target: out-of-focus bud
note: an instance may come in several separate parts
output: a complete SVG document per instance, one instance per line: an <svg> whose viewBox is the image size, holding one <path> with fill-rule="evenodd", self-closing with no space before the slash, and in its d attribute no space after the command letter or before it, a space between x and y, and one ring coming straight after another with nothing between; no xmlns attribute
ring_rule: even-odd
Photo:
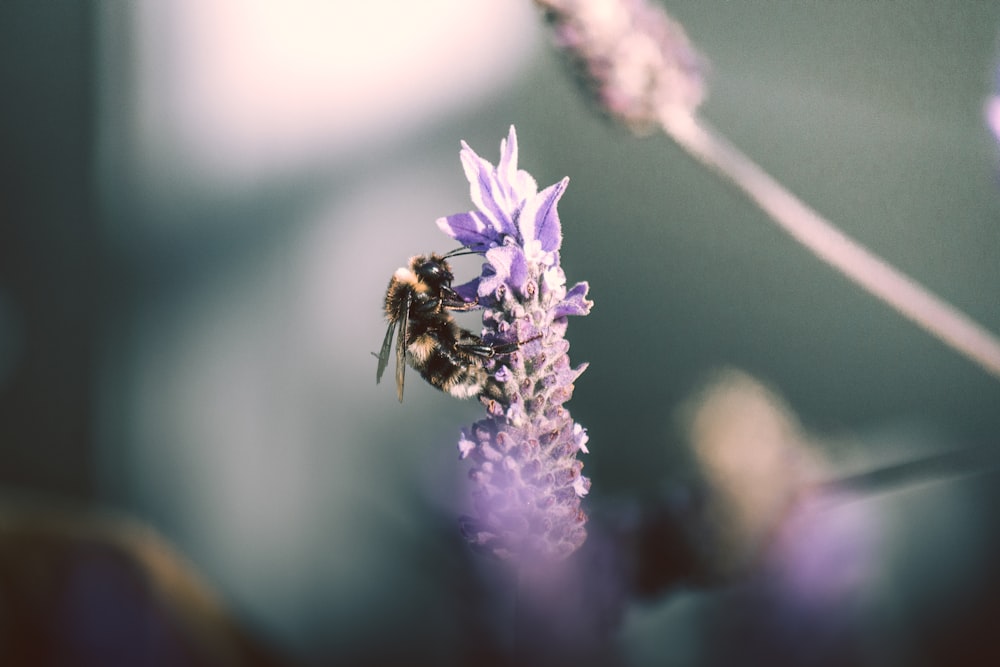
<svg viewBox="0 0 1000 667"><path fill-rule="evenodd" d="M663 115L675 113L692 114L705 98L705 60L693 47L682 26L666 14L662 7L647 0L536 0L553 28L556 45L569 56L585 89L592 97L602 112L623 123L637 134L644 134L658 126Z"/></svg>
<svg viewBox="0 0 1000 667"><path fill-rule="evenodd" d="M820 460L806 439L794 415L780 398L751 376L738 371L724 371L685 407L682 416L684 430L709 491L708 516L713 563L709 567L723 576L741 571L752 565L799 499L805 487L815 481L820 471Z"/></svg>

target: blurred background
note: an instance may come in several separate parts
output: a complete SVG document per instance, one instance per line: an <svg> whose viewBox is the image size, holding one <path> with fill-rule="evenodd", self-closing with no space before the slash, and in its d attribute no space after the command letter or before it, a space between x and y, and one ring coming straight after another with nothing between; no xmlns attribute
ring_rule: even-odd
<svg viewBox="0 0 1000 667"><path fill-rule="evenodd" d="M478 418L480 407L443 396L411 373L402 406L390 385L374 385L375 352L385 332L380 303L391 272L413 254L452 248L433 220L472 207L457 152L462 139L492 162L511 123L517 126L521 163L543 186L571 176L560 210L565 237L562 259L569 281L588 280L596 308L568 328L574 363L590 362L568 407L590 433L591 507L704 478L728 489L738 471L713 482L683 418L717 368L739 368L772 390L808 445L816 477L848 475L963 447L1000 447L1000 383L853 286L777 230L752 205L662 137L635 138L588 109L529 0L390 2L197 0L116 2L11 0L0 4L0 480L5 494L55 499L71 508L112 508L156 530L185 557L255 637L305 665L422 655L443 665L458 660L456 618L469 594L453 577L461 545L451 519L464 508L467 471L456 455L458 429ZM1000 331L1000 153L983 113L1000 61L1000 3L736 1L665 2L711 64L705 117L785 185L856 238L993 331ZM977 464L968 472L854 496L839 530L864 534L860 576L846 578L852 613L837 616L835 637L853 637L856 664L954 664L992 645L1000 628L996 472ZM729 592L691 592L629 607L616 640L629 665L726 664L704 638L734 622L709 611L721 604L760 619L752 600L732 605ZM460 282L479 272L476 259L455 262ZM781 481L780 467L763 472L762 486Z"/></svg>

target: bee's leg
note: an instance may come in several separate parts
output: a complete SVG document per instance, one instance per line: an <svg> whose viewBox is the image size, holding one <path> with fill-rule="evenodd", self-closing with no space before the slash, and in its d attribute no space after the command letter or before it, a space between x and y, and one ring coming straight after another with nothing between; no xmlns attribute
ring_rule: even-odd
<svg viewBox="0 0 1000 667"><path fill-rule="evenodd" d="M456 343L455 348L463 352L474 355L486 358L491 358L497 354L502 354L512 352L515 347L507 352L498 352L497 346L487 345L489 344ZM500 347L508 347L505 345Z"/></svg>
<svg viewBox="0 0 1000 667"><path fill-rule="evenodd" d="M522 345L540 339L542 336L541 332L525 340L502 344L493 344L488 346L492 349L492 354L489 356L498 355L504 355L509 354L517 350Z"/></svg>
<svg viewBox="0 0 1000 667"><path fill-rule="evenodd" d="M510 343L498 344L491 344L479 342L475 343L456 343L455 347L467 353L487 358L491 358L497 355L504 355L509 354L518 349L521 345L541 338L542 334L538 334L524 341L518 341Z"/></svg>
<svg viewBox="0 0 1000 667"><path fill-rule="evenodd" d="M498 353L496 349L498 346L486 343L484 343L480 337L463 330L463 335L460 339L455 341L454 348L457 351L467 355L473 355L478 357L491 358ZM516 346L510 350L516 349Z"/></svg>
<svg viewBox="0 0 1000 667"><path fill-rule="evenodd" d="M449 310L460 313L481 308L478 301L449 301L445 299L441 299L441 305Z"/></svg>
<svg viewBox="0 0 1000 667"><path fill-rule="evenodd" d="M479 303L479 297L477 296L471 301L466 301L453 289L447 285L442 285L439 291L438 301L441 306L449 310L460 311L467 311L482 307Z"/></svg>
<svg viewBox="0 0 1000 667"><path fill-rule="evenodd" d="M440 302L441 306L451 311L463 312L477 309L482 307L478 301L478 297L472 301L463 301L455 292L453 297L441 297Z"/></svg>

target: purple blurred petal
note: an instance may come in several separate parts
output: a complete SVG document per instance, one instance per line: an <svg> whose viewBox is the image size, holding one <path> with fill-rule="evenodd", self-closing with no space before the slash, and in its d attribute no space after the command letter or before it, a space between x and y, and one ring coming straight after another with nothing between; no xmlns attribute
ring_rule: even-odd
<svg viewBox="0 0 1000 667"><path fill-rule="evenodd" d="M879 537L881 533L881 515L863 504L843 502L851 497L846 494L842 497L834 496L808 499L796 507L781 527L771 558L785 595L800 602L830 602L847 593L861 589L869 579L878 562ZM830 505L831 497L840 502Z"/></svg>
<svg viewBox="0 0 1000 667"><path fill-rule="evenodd" d="M476 445L475 441L471 440L463 429L458 445L460 459L464 459L468 457L469 453L475 449Z"/></svg>

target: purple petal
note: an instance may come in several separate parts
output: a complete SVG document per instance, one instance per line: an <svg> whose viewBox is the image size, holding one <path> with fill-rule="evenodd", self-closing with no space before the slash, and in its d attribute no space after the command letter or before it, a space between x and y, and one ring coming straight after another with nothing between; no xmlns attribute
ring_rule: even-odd
<svg viewBox="0 0 1000 667"><path fill-rule="evenodd" d="M511 183L511 187L515 203L518 208L522 207L527 200L535 196L538 191L537 181L527 172L523 170L518 170L515 176L515 180Z"/></svg>
<svg viewBox="0 0 1000 667"><path fill-rule="evenodd" d="M515 229L509 212L504 205L507 198L496 178L496 173L493 165L478 156L466 143L462 142L461 160L465 174L470 184L470 198L476 206L485 216L497 232L505 234L514 235Z"/></svg>
<svg viewBox="0 0 1000 667"><path fill-rule="evenodd" d="M453 287L454 291L466 302L472 302L476 300L478 295L478 291L480 280L479 276L466 283Z"/></svg>
<svg viewBox="0 0 1000 667"><path fill-rule="evenodd" d="M511 271L509 284L519 292L522 292L525 285L529 278L529 269L527 261L523 253L520 248L516 248L517 252L515 254L513 263L511 267Z"/></svg>
<svg viewBox="0 0 1000 667"><path fill-rule="evenodd" d="M506 283L519 292L529 277L527 261L520 247L511 245L492 248L486 252L486 258L496 272L496 276L490 278ZM488 280L484 276L483 283Z"/></svg>
<svg viewBox="0 0 1000 667"><path fill-rule="evenodd" d="M501 141L501 156L497 171L500 181L512 186L516 183L518 154L518 147L515 127L511 124L507 139Z"/></svg>
<svg viewBox="0 0 1000 667"><path fill-rule="evenodd" d="M475 211L467 213L462 213L440 218L436 221L439 228L445 233L463 245L475 250L484 250L499 243L500 239L492 225L488 224L481 213Z"/></svg>
<svg viewBox="0 0 1000 667"><path fill-rule="evenodd" d="M518 150L516 132L515 127L511 126L507 139L501 141L501 158L496 171L499 190L495 195L501 207L511 215L512 219L516 218L516 212L522 208L527 200L535 196L538 190L537 181L527 172L517 168Z"/></svg>
<svg viewBox="0 0 1000 667"><path fill-rule="evenodd" d="M519 218L519 225L522 237L525 242L532 240L540 240L543 251L550 252L558 249L561 244L561 226L557 210L557 204L568 183L568 177L547 188L530 199L526 204Z"/></svg>
<svg viewBox="0 0 1000 667"><path fill-rule="evenodd" d="M479 280L477 290L477 295L481 298L488 297L493 298L497 290L504 282L505 278L499 275L490 267L485 267L482 275Z"/></svg>
<svg viewBox="0 0 1000 667"><path fill-rule="evenodd" d="M563 300L554 307L553 317L560 317L568 315L576 315L580 316L589 314L593 302L586 299L589 286L587 282L580 282L573 286L567 293Z"/></svg>
<svg viewBox="0 0 1000 667"><path fill-rule="evenodd" d="M574 442L578 450L582 451L584 453L590 453L585 444L589 441L589 437L585 428L583 428L580 424L574 423L573 428L573 434Z"/></svg>
<svg viewBox="0 0 1000 667"><path fill-rule="evenodd" d="M465 459L476 447L476 443L467 436L463 429L463 431L459 439L458 447L461 459Z"/></svg>

